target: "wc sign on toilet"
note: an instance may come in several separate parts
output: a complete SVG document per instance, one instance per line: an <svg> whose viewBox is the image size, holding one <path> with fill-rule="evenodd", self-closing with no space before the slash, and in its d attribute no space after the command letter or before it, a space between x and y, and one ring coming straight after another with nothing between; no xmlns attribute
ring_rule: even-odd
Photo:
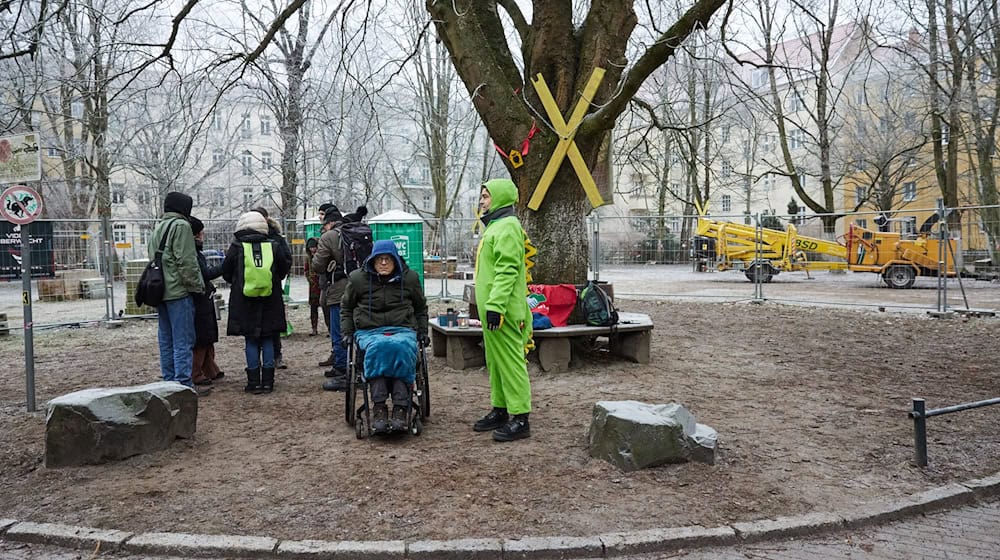
<svg viewBox="0 0 1000 560"><path fill-rule="evenodd" d="M396 247L398 254L404 261L408 261L409 255L408 256L409 237L405 235L395 235L390 237Z"/></svg>

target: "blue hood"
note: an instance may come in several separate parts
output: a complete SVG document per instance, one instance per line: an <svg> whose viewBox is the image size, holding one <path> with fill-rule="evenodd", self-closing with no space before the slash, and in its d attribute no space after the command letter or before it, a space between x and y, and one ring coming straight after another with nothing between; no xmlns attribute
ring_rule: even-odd
<svg viewBox="0 0 1000 560"><path fill-rule="evenodd" d="M390 240L379 240L374 242L370 256L365 260L364 269L371 274L377 274L374 269L374 258L379 255L387 254L392 256L396 263L396 268L392 278L401 278L406 266L402 259L399 255L394 242Z"/></svg>

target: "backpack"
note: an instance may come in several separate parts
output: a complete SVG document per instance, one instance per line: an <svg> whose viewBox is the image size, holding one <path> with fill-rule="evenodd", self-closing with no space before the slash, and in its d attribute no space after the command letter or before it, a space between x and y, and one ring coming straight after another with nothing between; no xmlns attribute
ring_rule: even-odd
<svg viewBox="0 0 1000 560"><path fill-rule="evenodd" d="M165 295L165 279L162 268L162 255L174 221L171 221L166 227L153 260L148 263L141 275L134 294L134 300L137 306L147 305L153 307L161 304Z"/></svg>
<svg viewBox="0 0 1000 560"><path fill-rule="evenodd" d="M247 297L269 297L272 292L272 266L274 261L273 254L273 246L270 241L264 242L242 242L243 251L244 271L243 295Z"/></svg>
<svg viewBox="0 0 1000 560"><path fill-rule="evenodd" d="M609 296L598 284L593 281L588 281L586 285L581 292L579 300L583 311L586 324L590 326L612 326L618 323L618 312L614 307Z"/></svg>
<svg viewBox="0 0 1000 560"><path fill-rule="evenodd" d="M333 282L345 278L354 270L362 267L365 261L371 254L373 243L372 229L364 222L347 222L339 227L340 241L340 246L342 254L342 262L338 262L333 273Z"/></svg>

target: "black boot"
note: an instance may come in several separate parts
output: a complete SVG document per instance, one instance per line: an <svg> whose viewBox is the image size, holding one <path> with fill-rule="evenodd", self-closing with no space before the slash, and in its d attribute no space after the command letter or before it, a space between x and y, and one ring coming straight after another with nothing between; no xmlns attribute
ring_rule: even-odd
<svg viewBox="0 0 1000 560"><path fill-rule="evenodd" d="M395 405L393 408L391 422L391 431L396 432L405 432L407 429L407 420L406 415L407 409L405 406Z"/></svg>
<svg viewBox="0 0 1000 560"><path fill-rule="evenodd" d="M323 390L328 391L346 391L348 382L348 377L346 371L334 368L333 373L328 380L323 383Z"/></svg>
<svg viewBox="0 0 1000 560"><path fill-rule="evenodd" d="M516 415L507 423L493 432L493 440L502 442L518 440L530 437L530 428L528 418L528 413Z"/></svg>
<svg viewBox="0 0 1000 560"><path fill-rule="evenodd" d="M374 404L372 411L373 415L372 430L375 433L386 433L388 430L388 423L387 418L388 414L387 405L383 402Z"/></svg>
<svg viewBox="0 0 1000 560"><path fill-rule="evenodd" d="M333 365L335 361L335 357L333 352L331 352L329 357L323 361L319 362L319 366L323 367L327 366L331 366Z"/></svg>
<svg viewBox="0 0 1000 560"><path fill-rule="evenodd" d="M483 432L495 430L505 425L510 418L506 409L494 407L491 412L474 423L474 431L479 432Z"/></svg>
<svg viewBox="0 0 1000 560"><path fill-rule="evenodd" d="M259 394L261 390L261 371L259 367L257 368L246 368L247 384L244 389L245 392L256 394Z"/></svg>
<svg viewBox="0 0 1000 560"><path fill-rule="evenodd" d="M261 393L271 393L273 390L274 382L275 368L261 368Z"/></svg>

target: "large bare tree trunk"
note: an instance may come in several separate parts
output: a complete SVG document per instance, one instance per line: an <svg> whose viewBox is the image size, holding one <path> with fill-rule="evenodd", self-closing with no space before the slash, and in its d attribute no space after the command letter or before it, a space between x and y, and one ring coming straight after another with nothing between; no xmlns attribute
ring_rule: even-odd
<svg viewBox="0 0 1000 560"><path fill-rule="evenodd" d="M504 163L518 187L521 199L520 216L539 253L533 276L542 283L579 283L587 277L589 254L585 218L592 208L569 161L564 161L538 212L525 207L545 168L558 140L548 124L531 110L542 106L529 80L541 74L566 120L596 66L607 71L574 138L584 160L592 170L599 165L599 147L616 120L649 75L672 56L679 44L695 30L705 26L724 0L699 0L637 58L626 60L625 50L637 22L632 0L593 0L579 28L573 25L573 3L568 1L535 2L530 24L513 0L425 0L427 8L461 78L492 140L505 151L520 147L534 120L543 131L533 139L523 166L516 168L508 162ZM512 57L498 8L507 12L520 40L524 68L523 75Z"/></svg>

